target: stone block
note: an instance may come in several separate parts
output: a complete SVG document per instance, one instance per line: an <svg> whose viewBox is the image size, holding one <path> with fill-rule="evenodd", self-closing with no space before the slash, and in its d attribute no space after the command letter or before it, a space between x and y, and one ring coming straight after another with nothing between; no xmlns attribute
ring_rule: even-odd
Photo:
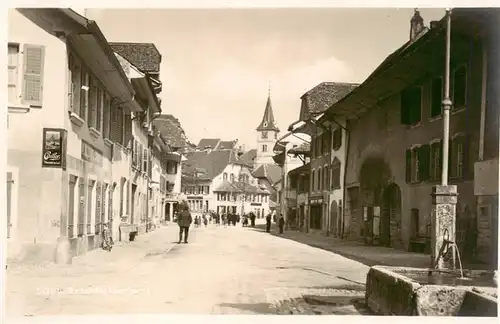
<svg viewBox="0 0 500 324"><path fill-rule="evenodd" d="M458 195L457 186L455 185L449 185L445 186L441 185L437 185L432 187L432 202L434 205L441 204L457 204L458 199Z"/></svg>
<svg viewBox="0 0 500 324"><path fill-rule="evenodd" d="M375 313L381 315L412 316L469 316L488 317L497 316L496 287L485 287L477 288L473 286L421 284L406 276L404 274L421 272L424 277L427 269L374 266L369 271L367 276L365 300L368 307Z"/></svg>

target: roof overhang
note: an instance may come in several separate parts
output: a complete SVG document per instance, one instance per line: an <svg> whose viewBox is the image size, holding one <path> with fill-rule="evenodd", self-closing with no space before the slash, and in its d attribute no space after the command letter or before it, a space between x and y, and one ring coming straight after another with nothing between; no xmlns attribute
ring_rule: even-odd
<svg viewBox="0 0 500 324"><path fill-rule="evenodd" d="M131 78L131 82L138 95L142 98L147 100L149 108L150 106L155 114L161 113L161 108L156 94L147 74L143 77L135 78Z"/></svg>
<svg viewBox="0 0 500 324"><path fill-rule="evenodd" d="M324 124L331 117L343 117L349 119L357 118L372 107L376 107L379 102L399 92L408 86L416 83L424 76L437 70L443 70L443 63L445 59L445 38L446 26L443 18L432 28L412 43L404 45L384 62L359 86L341 100L329 107L325 114L317 123ZM451 30L452 44L452 56L468 53L470 45L464 36L477 37L484 31L468 15L469 9L453 9L452 14L452 26Z"/></svg>
<svg viewBox="0 0 500 324"><path fill-rule="evenodd" d="M50 34L59 38L65 37L67 42L73 47L80 57L92 72L105 86L113 98L116 99L118 104L130 111L134 111L137 107L133 104L134 91L120 64L102 32L95 21L89 20L70 9L64 8L18 8L17 10L24 16L41 28Z"/></svg>

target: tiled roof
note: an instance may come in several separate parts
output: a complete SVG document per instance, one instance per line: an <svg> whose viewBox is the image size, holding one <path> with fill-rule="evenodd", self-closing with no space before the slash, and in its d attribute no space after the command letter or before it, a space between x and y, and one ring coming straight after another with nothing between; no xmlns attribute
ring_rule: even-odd
<svg viewBox="0 0 500 324"><path fill-rule="evenodd" d="M301 98L306 100L309 113L317 114L325 111L332 105L343 98L360 84L349 83L329 82L323 82L315 87L304 94Z"/></svg>
<svg viewBox="0 0 500 324"><path fill-rule="evenodd" d="M155 128L159 131L167 142L171 147L180 148L184 148L187 146L191 145L186 136L182 128L178 119L171 115L162 115L152 121Z"/></svg>
<svg viewBox="0 0 500 324"><path fill-rule="evenodd" d="M114 51L129 61L133 65L141 71L146 72L159 73L160 69L160 65L162 57L160 53L156 47L153 43L132 43L110 42L109 44Z"/></svg>
<svg viewBox="0 0 500 324"><path fill-rule="evenodd" d="M254 177L262 179L264 178L268 180L272 184L276 183L280 178L281 180L281 169L279 166L271 164L263 164L251 173Z"/></svg>
<svg viewBox="0 0 500 324"><path fill-rule="evenodd" d="M235 141L220 141L218 147L217 145L217 149L233 149L236 143Z"/></svg>
<svg viewBox="0 0 500 324"><path fill-rule="evenodd" d="M231 157L235 153L228 150L222 151L211 151L210 153L200 152L191 152L186 154L187 161L183 164L183 168L186 172L186 174L193 174L195 169L201 170L203 171L201 175L199 175L198 179L203 180L211 180L222 172L229 162Z"/></svg>
<svg viewBox="0 0 500 324"><path fill-rule="evenodd" d="M212 191L217 192L241 192L241 190L227 180L223 180L223 182L214 190Z"/></svg>
<svg viewBox="0 0 500 324"><path fill-rule="evenodd" d="M202 150L209 146L210 146L211 149L215 149L217 145L220 141L220 139L201 139L198 145L197 144L197 148Z"/></svg>
<svg viewBox="0 0 500 324"><path fill-rule="evenodd" d="M240 159L245 161L250 164L253 164L257 154L257 150L256 149L252 149L248 151L242 154L242 155L240 158Z"/></svg>

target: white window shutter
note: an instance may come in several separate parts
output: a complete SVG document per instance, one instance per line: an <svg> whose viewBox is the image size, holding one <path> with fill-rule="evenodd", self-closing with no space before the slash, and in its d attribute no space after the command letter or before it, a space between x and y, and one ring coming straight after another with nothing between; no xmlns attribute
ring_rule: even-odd
<svg viewBox="0 0 500 324"><path fill-rule="evenodd" d="M43 81L45 46L25 44L23 48L24 61L23 72L23 87L22 95L23 103L35 106L41 107L43 100Z"/></svg>

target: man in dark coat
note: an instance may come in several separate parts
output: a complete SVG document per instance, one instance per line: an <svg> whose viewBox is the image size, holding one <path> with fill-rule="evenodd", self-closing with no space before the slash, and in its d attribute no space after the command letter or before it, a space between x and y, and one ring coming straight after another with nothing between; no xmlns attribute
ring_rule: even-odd
<svg viewBox="0 0 500 324"><path fill-rule="evenodd" d="M181 211L178 216L178 223L180 231L179 232L179 239L178 243L180 244L182 240L183 234L184 232L184 243L188 243L189 228L193 220L190 211L189 213L189 209L186 205L184 209L184 210Z"/></svg>
<svg viewBox="0 0 500 324"><path fill-rule="evenodd" d="M280 216L278 220L279 232L279 234L283 234L283 230L285 223L285 222L284 218L282 214L280 214Z"/></svg>
<svg viewBox="0 0 500 324"><path fill-rule="evenodd" d="M269 233L270 233L271 223L271 214L268 214L266 217L266 232Z"/></svg>
<svg viewBox="0 0 500 324"><path fill-rule="evenodd" d="M251 227L255 227L255 221L256 217L254 213L251 213L250 216Z"/></svg>

